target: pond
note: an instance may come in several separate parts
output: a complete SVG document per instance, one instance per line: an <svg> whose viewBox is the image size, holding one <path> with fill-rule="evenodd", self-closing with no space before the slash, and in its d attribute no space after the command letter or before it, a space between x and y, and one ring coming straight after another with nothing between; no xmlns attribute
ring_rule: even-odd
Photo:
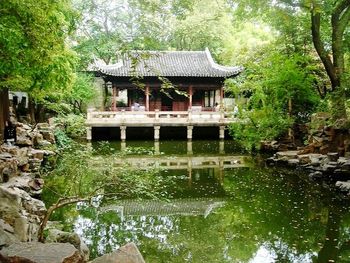
<svg viewBox="0 0 350 263"><path fill-rule="evenodd" d="M323 183L312 182L303 172L266 168L260 158L242 155L232 141L195 141L191 143L184 141L162 141L158 143L150 142L131 141L115 144L116 151L134 149L133 154L115 161L115 166L126 162L141 169L153 165L158 166L163 176L172 179L164 181L170 195L163 200L137 199L130 198L112 202L97 208L81 205L60 212L60 219L83 238L89 247L93 258L116 249L128 242L136 243L147 262L315 262L350 262L350 222L349 201L344 199L336 190Z"/></svg>

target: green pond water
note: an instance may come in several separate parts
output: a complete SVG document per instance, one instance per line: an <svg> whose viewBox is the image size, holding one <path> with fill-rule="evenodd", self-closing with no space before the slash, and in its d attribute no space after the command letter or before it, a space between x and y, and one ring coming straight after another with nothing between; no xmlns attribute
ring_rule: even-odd
<svg viewBox="0 0 350 263"><path fill-rule="evenodd" d="M191 143L184 141L162 141L158 143L137 141L124 144L118 143L114 144L116 151L136 147L143 147L141 152L121 158L120 163L127 162L142 169L146 166L155 165L161 169L162 176L171 178L169 187L169 200L141 200L129 199L116 201L100 207L88 207L81 204L68 209L63 209L56 217L64 222L68 229L76 231L83 238L90 249L92 258L114 250L128 242L136 243L147 262L328 262L350 262L350 219L349 200L344 199L340 193L325 184L309 180L305 174L290 170L266 168L258 157L250 157L239 152L232 141L195 141ZM145 154L144 149L148 149L151 154Z"/></svg>

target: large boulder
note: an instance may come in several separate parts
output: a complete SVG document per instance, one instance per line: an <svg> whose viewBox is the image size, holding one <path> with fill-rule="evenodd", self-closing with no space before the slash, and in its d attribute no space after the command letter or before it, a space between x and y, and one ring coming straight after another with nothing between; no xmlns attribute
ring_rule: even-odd
<svg viewBox="0 0 350 263"><path fill-rule="evenodd" d="M27 191L30 191L31 187L27 185L26 180L21 180L23 178L18 177L0 186L0 218L14 229L14 234L19 240L24 242L27 241L36 240L38 227L42 217L46 211L45 204L40 200L31 197ZM14 180L19 178L20 180Z"/></svg>
<svg viewBox="0 0 350 263"><path fill-rule="evenodd" d="M19 241L19 239L14 235L14 231L13 227L6 223L2 220L0 218L0 247L8 246L14 243L18 243Z"/></svg>
<svg viewBox="0 0 350 263"><path fill-rule="evenodd" d="M74 233L62 231L54 228L48 230L48 234L46 240L47 242L68 243L72 244L76 248L78 249L80 253L84 260L84 261L88 261L90 252L87 246L78 234L73 232Z"/></svg>
<svg viewBox="0 0 350 263"><path fill-rule="evenodd" d="M90 262L93 263L145 263L145 262L140 252L137 247L134 243L128 243L115 251L111 253L106 254Z"/></svg>
<svg viewBox="0 0 350 263"><path fill-rule="evenodd" d="M45 263L82 263L84 262L78 250L72 245L68 243L49 243L29 242L24 243L19 243L13 244L1 250L1 254L9 260L9 262L22 262ZM14 261L15 259L19 259L23 261Z"/></svg>

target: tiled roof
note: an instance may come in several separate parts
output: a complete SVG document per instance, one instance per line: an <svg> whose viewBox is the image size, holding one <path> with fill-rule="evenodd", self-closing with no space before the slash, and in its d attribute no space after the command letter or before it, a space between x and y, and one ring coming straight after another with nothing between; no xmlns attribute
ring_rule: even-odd
<svg viewBox="0 0 350 263"><path fill-rule="evenodd" d="M237 75L244 69L241 67L234 67L222 66L214 62L214 61L208 49L204 51L134 51L127 55L116 64L108 65L101 61L95 61L95 62L90 69L100 72L106 75L122 77L131 77L135 76L144 77L153 77L206 77L229 77Z"/></svg>

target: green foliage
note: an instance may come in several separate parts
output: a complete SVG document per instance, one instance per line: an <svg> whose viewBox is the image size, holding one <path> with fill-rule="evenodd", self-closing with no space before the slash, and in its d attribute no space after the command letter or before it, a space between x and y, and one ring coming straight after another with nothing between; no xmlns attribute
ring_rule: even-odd
<svg viewBox="0 0 350 263"><path fill-rule="evenodd" d="M71 147L73 143L72 139L68 137L66 133L62 130L60 129L56 129L54 133L55 134L56 144L58 148L59 149L64 150L62 149L67 149Z"/></svg>
<svg viewBox="0 0 350 263"><path fill-rule="evenodd" d="M38 0L39 1L29 0L24 2L17 0L10 0L8 1L1 1L0 6L1 13L0 18L0 88L5 87L17 90L29 91L37 100L41 100L48 92L57 92L69 88L72 82L74 69L75 55L65 44L66 38L73 32L76 14L72 9L68 0L60 1Z"/></svg>
<svg viewBox="0 0 350 263"><path fill-rule="evenodd" d="M239 117L244 120L240 123L234 123L230 125L230 134L235 140L239 141L242 146L249 151L253 151L260 148L260 144L262 140L272 140L284 135L293 122L293 119L289 118L285 113L279 111L270 106L259 109L255 109L251 111L247 112L243 112Z"/></svg>
<svg viewBox="0 0 350 263"><path fill-rule="evenodd" d="M86 135L86 130L85 121L86 119L84 115L81 115L69 114L67 115L62 115L55 118L55 123L59 129L61 129L68 137L76 139L80 139Z"/></svg>
<svg viewBox="0 0 350 263"><path fill-rule="evenodd" d="M241 105L241 116L242 122L231 125L231 134L249 150L259 147L260 141L276 139L287 131L295 121L305 121L319 102L319 98L314 87L315 79L313 72L313 65L307 57L303 57L298 55L288 56L277 50L269 53L264 56L260 55L256 60L247 64L247 70L238 78L227 83L228 87L237 96L243 96L247 97L247 102Z"/></svg>

